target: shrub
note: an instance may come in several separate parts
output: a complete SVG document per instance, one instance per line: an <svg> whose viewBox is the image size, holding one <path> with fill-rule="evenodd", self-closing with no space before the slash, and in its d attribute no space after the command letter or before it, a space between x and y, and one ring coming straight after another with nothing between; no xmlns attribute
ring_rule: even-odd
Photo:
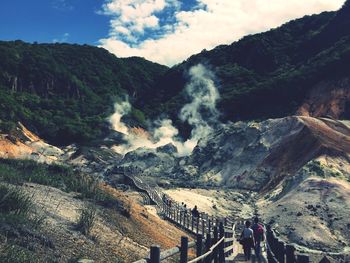
<svg viewBox="0 0 350 263"><path fill-rule="evenodd" d="M26 262L37 263L41 262L39 258L32 252L26 249L19 246L13 245L7 244L9 245L5 245L4 249L0 252L1 262L4 263L22 263Z"/></svg>
<svg viewBox="0 0 350 263"><path fill-rule="evenodd" d="M324 178L325 174L322 164L318 161L314 161L314 160L307 164L308 167L310 172L314 172L317 175Z"/></svg>
<svg viewBox="0 0 350 263"><path fill-rule="evenodd" d="M96 217L96 210L94 206L93 205L89 205L81 209L79 217L76 224L76 229L78 230L85 235L89 235L94 225Z"/></svg>
<svg viewBox="0 0 350 263"><path fill-rule="evenodd" d="M23 215L27 215L33 204L31 198L24 193L24 192L17 188L11 187L4 185L0 185L0 213L5 214Z"/></svg>
<svg viewBox="0 0 350 263"><path fill-rule="evenodd" d="M0 179L3 181L14 184L21 184L27 182L37 183L44 185L48 185L62 190L68 192L72 191L80 193L82 198L90 198L98 201L102 201L109 198L99 188L99 182L94 178L88 175L75 171L70 167L56 164L52 165L46 164L41 164L34 161L26 160L0 159Z"/></svg>
<svg viewBox="0 0 350 263"><path fill-rule="evenodd" d="M126 217L129 218L130 218L131 214L131 207L129 206L125 206L127 207L121 207L120 210L121 214Z"/></svg>
<svg viewBox="0 0 350 263"><path fill-rule="evenodd" d="M95 201L99 204L105 207L115 209L119 209L121 206L118 200L108 193L102 190L99 185L99 181L91 176L74 170L70 167L56 164L52 165L39 163L29 160L0 159L0 181L4 181L8 183L19 185L26 182L39 183L37 184L47 185L69 192L71 191L80 193L79 198L87 198ZM2 204L0 199L0 210ZM21 191L16 193L20 195ZM13 192L11 196L12 198L14 193ZM30 203L28 197L27 201ZM19 198L23 196L18 196Z"/></svg>
<svg viewBox="0 0 350 263"><path fill-rule="evenodd" d="M20 189L16 187L5 185L0 185L0 224L6 224L14 226L22 225L32 228L37 228L42 225L45 219L45 215L36 211L34 203L31 196L29 196Z"/></svg>

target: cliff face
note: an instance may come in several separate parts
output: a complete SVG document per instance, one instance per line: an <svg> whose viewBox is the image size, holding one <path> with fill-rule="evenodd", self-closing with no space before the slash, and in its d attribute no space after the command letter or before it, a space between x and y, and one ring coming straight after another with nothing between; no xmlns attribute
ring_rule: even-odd
<svg viewBox="0 0 350 263"><path fill-rule="evenodd" d="M350 123L346 121L340 121L327 118L318 118L302 116L293 116L284 118L267 120L262 122L242 122L226 125L211 137L207 145L199 144L186 164L190 167L196 167L197 171L196 175L199 181L224 187L230 186L236 189L245 189L259 192L256 202L256 211L268 222L273 224L278 230L282 238L298 245L306 250L311 248L323 251L344 253L350 244L348 214L350 210L349 194L350 184Z"/></svg>
<svg viewBox="0 0 350 263"><path fill-rule="evenodd" d="M48 144L36 135L30 131L24 126L20 122L15 130L8 134L0 134L0 158L23 159L28 159L35 160L41 162L49 163L57 161L64 161L67 156L64 151L54 146Z"/></svg>
<svg viewBox="0 0 350 263"><path fill-rule="evenodd" d="M350 119L350 78L343 78L335 81L322 82L312 88L309 94L303 103L297 111L298 116L299 115L317 117L327 116L336 119Z"/></svg>
<svg viewBox="0 0 350 263"><path fill-rule="evenodd" d="M225 126L211 137L207 145L198 145L190 159L189 163L198 167L201 180L212 181L222 184L259 191L268 191L274 188L288 178L293 178L301 168L309 162L323 155L346 157L350 152L350 129L348 123L329 119L296 116L260 122L241 122ZM347 167L349 163L345 162L343 167Z"/></svg>

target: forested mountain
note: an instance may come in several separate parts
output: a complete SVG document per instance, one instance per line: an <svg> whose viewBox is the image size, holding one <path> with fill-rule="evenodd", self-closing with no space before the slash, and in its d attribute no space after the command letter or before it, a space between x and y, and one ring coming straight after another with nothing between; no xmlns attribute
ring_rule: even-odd
<svg viewBox="0 0 350 263"><path fill-rule="evenodd" d="M2 130L11 130L16 122L20 121L53 144L68 144L74 142L86 142L99 137L106 131L107 125L106 119L113 110L113 104L127 94L134 108L128 120L131 125L144 125L146 120L165 113L181 125L177 118L178 111L186 101L183 90L188 77L186 73L189 68L198 63L206 64L216 75L216 82L221 96L219 106L224 120L262 119L286 116L295 113L314 86L322 82L335 80L350 76L350 5L348 0L339 12L325 12L318 15L306 16L264 33L247 36L232 44L219 46L209 51L204 51L169 69L164 66L136 57L121 59L100 48L85 45L53 44L28 44L21 41L7 42L0 42L0 126ZM340 115L344 118L349 118L348 102Z"/></svg>
<svg viewBox="0 0 350 263"><path fill-rule="evenodd" d="M181 64L170 69L157 84L158 88L163 87L167 90L160 94L158 103L163 103L159 111L176 112L183 98L181 92L186 82L186 71L189 67L198 63L207 64L215 73L221 96L220 106L225 118L230 120L259 119L265 119L271 117L280 117L295 113L298 108L313 86L321 82L338 79L350 75L350 8L349 0L339 12L325 12L318 15L307 16L287 23L280 27L267 32L248 36L230 45L223 45L209 51L204 50L199 54L193 56Z"/></svg>
<svg viewBox="0 0 350 263"><path fill-rule="evenodd" d="M17 121L21 121L27 126L54 144L66 144L74 142L85 142L99 137L108 126L106 119L113 111L113 103L128 95L135 106L132 111L130 121L142 125L145 120L144 114L135 107L142 107L142 101L138 99L153 95L149 89L154 86L156 80L166 71L167 67L139 58L134 57L123 59L119 59L104 49L85 45L53 44L28 44L20 41L0 42L0 127L4 130L11 130Z"/></svg>

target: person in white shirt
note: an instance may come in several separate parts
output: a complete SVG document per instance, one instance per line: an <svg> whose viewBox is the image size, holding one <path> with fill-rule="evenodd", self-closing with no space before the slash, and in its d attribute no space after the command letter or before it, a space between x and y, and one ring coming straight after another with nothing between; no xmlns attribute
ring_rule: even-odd
<svg viewBox="0 0 350 263"><path fill-rule="evenodd" d="M255 243L254 238L254 233L252 229L250 228L251 224L250 220L245 222L245 227L242 232L241 237L241 243L243 247L245 259L249 261L251 256L251 251L254 246Z"/></svg>

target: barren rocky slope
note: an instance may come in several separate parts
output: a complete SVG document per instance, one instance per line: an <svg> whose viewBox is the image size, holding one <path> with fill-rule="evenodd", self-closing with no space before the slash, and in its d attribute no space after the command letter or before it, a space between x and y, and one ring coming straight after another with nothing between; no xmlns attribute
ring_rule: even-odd
<svg viewBox="0 0 350 263"><path fill-rule="evenodd" d="M215 131L206 142L200 141L190 157L176 157L176 149L170 145L157 149L148 149L142 148L127 154L118 164L122 166L136 166L161 184L167 187L180 186L191 187L224 186L229 192L237 189L257 192L256 208L266 221L274 223L286 240L310 248L338 252L346 250L350 244L348 233L350 227L347 221L350 206L349 202L350 170L349 156L350 150L350 127L349 122L336 120L328 118L317 118L305 116L293 116L279 119L272 119L260 122L240 122L223 125L221 129ZM305 228L315 233L311 235L305 235ZM173 192L174 196L180 195Z"/></svg>
<svg viewBox="0 0 350 263"><path fill-rule="evenodd" d="M113 175L116 166L136 167L151 179L168 188L179 186L190 187L209 187L224 186L226 190L218 192L210 191L203 194L212 197L202 203L215 213L226 213L231 210L238 217L247 216L247 212L256 209L267 222L271 222L286 240L307 248L340 253L346 251L350 244L348 214L350 210L349 195L350 191L350 167L349 163L350 141L350 127L348 122L325 118L317 118L305 116L293 116L279 119L272 119L260 122L241 122L226 124L212 134L205 144L201 140L190 157L178 157L174 146L168 145L154 149L140 148L123 156L116 153L106 145L79 148L71 146L62 150L48 145L23 127L19 125L17 138L3 135L2 143L8 145L1 148L3 157L30 158L36 160L50 162L55 160L69 163L83 171L105 180L118 188L123 179ZM190 200L195 205L191 197L182 196L182 200ZM180 194L191 195L191 190ZM193 191L193 196L204 193ZM305 235L305 229L313 234ZM256 200L251 203L244 203L252 199ZM212 209L217 201L217 208ZM226 206L233 206L232 210ZM243 212L239 212L240 205Z"/></svg>
<svg viewBox="0 0 350 263"><path fill-rule="evenodd" d="M199 145L191 158L191 164L198 167L199 180L214 181L218 184L259 191L260 195L257 210L267 222L272 222L288 241L310 248L338 252L348 251L350 245L348 216L350 209L349 199L350 175L349 155L350 151L350 127L348 122L330 119L296 116L261 122L239 123L228 125L212 137L209 144L203 147Z"/></svg>
<svg viewBox="0 0 350 263"><path fill-rule="evenodd" d="M90 175L101 178L108 165L108 159L117 160L118 155L109 150L90 148L86 150L71 146L61 149L48 144L28 130L23 125L19 124L15 133L0 135L0 158L24 160L33 160L40 163L49 163L53 164L51 172L56 169L56 174L45 174L39 163L33 171L17 170L17 167L25 166L25 161L19 162L1 159L0 180L0 190L2 198L0 204L2 214L0 225L0 262L76 262L80 259L85 258L91 259L95 262L131 262L147 256L151 245L158 244L164 249L176 246L184 233L169 223L160 219L153 211L141 206L142 200L141 196L129 187L118 190L103 183L99 184L89 184ZM38 227L29 227L29 223L25 221L23 226L15 221L6 222L4 204L9 196L2 193L6 188L15 190L19 197L26 193L30 207L30 215L38 219ZM48 186L58 179L48 177L59 175L60 168L56 164L72 165L86 175L79 179L84 180L81 185L87 184L90 197L83 196L81 192L70 191L65 184L69 181L59 183L60 187ZM90 234L83 234L76 227L81 211L87 207L93 207L96 211L95 221ZM25 183L21 182L31 182L31 176L38 176L43 183ZM106 202L97 201L101 193L110 200ZM70 178L73 182L78 179ZM70 176L77 175L73 172ZM79 153L84 151L85 155Z"/></svg>

